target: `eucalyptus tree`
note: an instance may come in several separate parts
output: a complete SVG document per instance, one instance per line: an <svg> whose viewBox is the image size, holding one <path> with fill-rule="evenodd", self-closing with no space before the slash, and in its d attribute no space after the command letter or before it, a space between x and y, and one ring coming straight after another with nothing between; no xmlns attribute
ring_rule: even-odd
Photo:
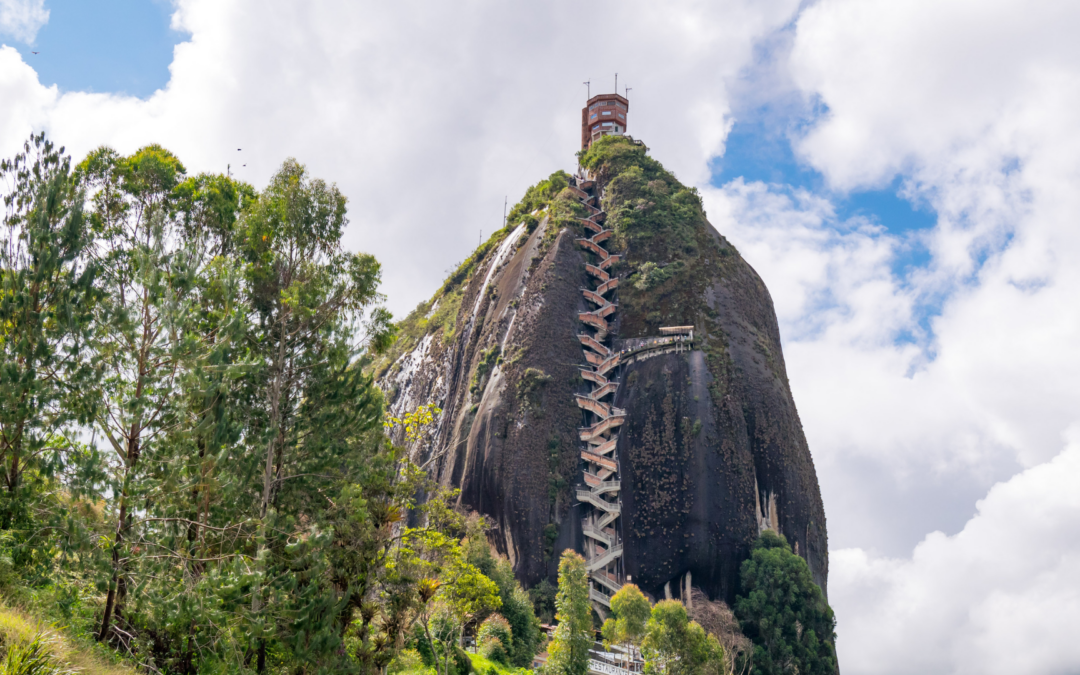
<svg viewBox="0 0 1080 675"><path fill-rule="evenodd" d="M83 211L83 193L72 174L69 158L41 134L32 136L13 159L0 161L0 179L3 183L3 233L0 242L0 466L3 472L4 501L0 513L0 529L8 529L26 517L26 499L21 490L27 471L50 471L40 460L51 439L68 422L86 422L88 400L80 396L90 373L84 345L91 322L89 309L95 300L94 267L82 256L91 239Z"/></svg>
<svg viewBox="0 0 1080 675"><path fill-rule="evenodd" d="M113 452L108 489L115 523L109 546L106 600L98 636L102 641L113 636L113 620L127 593L128 539L134 511L148 512L155 497L146 491L143 455L154 452L176 422L178 385L187 360L198 346L187 326L192 316L196 272L192 252L185 246L178 227L174 189L186 171L177 158L159 145L150 145L125 158L107 147L93 151L78 167L84 184L92 193L92 223L99 236L93 253L99 268L100 301L95 307L95 328L91 342L100 373L96 393L100 400L95 427Z"/></svg>
<svg viewBox="0 0 1080 675"><path fill-rule="evenodd" d="M701 626L690 619L685 606L678 600L661 600L653 607L646 625L642 646L646 675L728 675L727 664L722 646L714 635L707 634Z"/></svg>

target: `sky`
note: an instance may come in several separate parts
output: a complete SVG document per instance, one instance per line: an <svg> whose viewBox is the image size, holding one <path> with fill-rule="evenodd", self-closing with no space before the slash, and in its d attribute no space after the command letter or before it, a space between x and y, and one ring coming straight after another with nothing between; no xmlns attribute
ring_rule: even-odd
<svg viewBox="0 0 1080 675"><path fill-rule="evenodd" d="M336 182L349 199L348 248L375 253L385 266L383 290L398 317L427 297L480 240L501 226L504 204L553 171L573 168L586 80L595 94L631 87L628 130L683 181L700 189L710 219L764 278L776 306L790 381L821 483L830 539L829 599L836 613L840 664L845 674L1080 673L1080 385L1080 39L1080 3L994 0L755 0L504 3L239 0L0 0L0 156L11 156L31 132L45 130L77 158L103 143L127 153L154 141L175 151L191 171L229 171L261 188L286 157L297 157L314 175Z"/></svg>

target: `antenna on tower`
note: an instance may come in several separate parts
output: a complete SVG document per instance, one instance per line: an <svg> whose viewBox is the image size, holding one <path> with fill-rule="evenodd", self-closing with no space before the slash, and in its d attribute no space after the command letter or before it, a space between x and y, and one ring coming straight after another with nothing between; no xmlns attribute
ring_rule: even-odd
<svg viewBox="0 0 1080 675"><path fill-rule="evenodd" d="M617 82L618 75L616 71L615 76L615 93L617 96L617 91L618 87Z"/></svg>
<svg viewBox="0 0 1080 675"><path fill-rule="evenodd" d="M592 97L591 96L591 81L586 81L582 83L587 86L587 99Z"/></svg>
<svg viewBox="0 0 1080 675"><path fill-rule="evenodd" d="M629 96L629 93L632 89L633 88L625 87L624 88L625 93L625 97L628 101Z"/></svg>

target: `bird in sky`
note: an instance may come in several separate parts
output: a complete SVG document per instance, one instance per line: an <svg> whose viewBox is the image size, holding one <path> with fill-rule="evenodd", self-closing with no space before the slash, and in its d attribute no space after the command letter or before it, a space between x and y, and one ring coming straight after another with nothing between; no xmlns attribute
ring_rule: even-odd
<svg viewBox="0 0 1080 675"><path fill-rule="evenodd" d="M39 54L41 52L35 51L30 52L35 55Z"/></svg>

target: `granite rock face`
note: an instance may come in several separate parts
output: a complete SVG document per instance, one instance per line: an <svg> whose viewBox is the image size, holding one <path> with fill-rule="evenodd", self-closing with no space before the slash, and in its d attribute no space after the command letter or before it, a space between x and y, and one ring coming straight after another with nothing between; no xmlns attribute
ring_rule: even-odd
<svg viewBox="0 0 1080 675"><path fill-rule="evenodd" d="M808 563L816 582L825 590L828 570L825 516L813 464L787 380L772 300L760 277L706 220L697 197L639 149L613 144L590 164L624 260L613 270L622 279L612 347L657 334L661 325L694 325L697 338L693 352L663 354L621 367L615 405L628 413L616 450L620 464L625 575L654 597L680 597L691 586L731 603L737 589L739 567L763 527L780 531ZM436 295L402 323L399 345L375 370L392 414L399 415L423 403L437 403L443 410L433 443L411 449L417 462L428 462L442 483L460 488L462 504L489 517L492 544L511 560L520 580L528 586L555 576L559 551L585 545L573 489L582 483L577 430L583 420L573 396L588 390L577 369L583 361L577 313L588 309L580 289L590 287L583 268L590 255L574 243L580 234L567 214L569 197L562 193L544 210L497 233L469 259Z"/></svg>

